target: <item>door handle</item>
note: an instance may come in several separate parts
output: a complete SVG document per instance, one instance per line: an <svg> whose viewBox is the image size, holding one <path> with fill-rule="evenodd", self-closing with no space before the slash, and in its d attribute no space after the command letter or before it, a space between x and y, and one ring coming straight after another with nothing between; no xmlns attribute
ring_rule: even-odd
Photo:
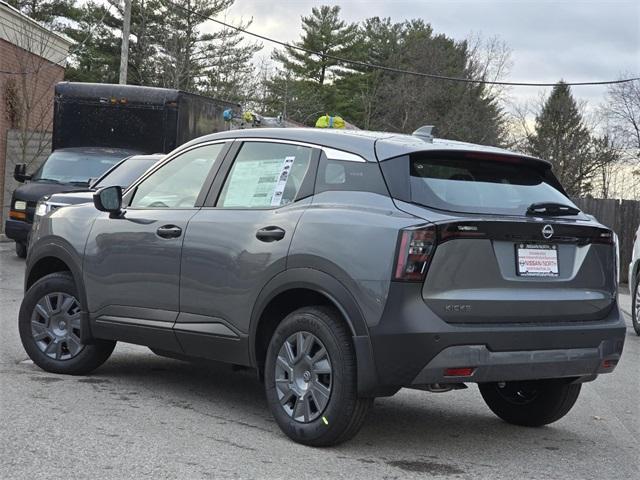
<svg viewBox="0 0 640 480"><path fill-rule="evenodd" d="M264 242L271 242L280 240L284 238L285 234L285 230L279 227L275 226L269 226L256 231L256 238Z"/></svg>
<svg viewBox="0 0 640 480"><path fill-rule="evenodd" d="M179 237L182 233L182 229L180 227L173 225L165 225L158 228L156 232L159 237L164 238L175 238Z"/></svg>

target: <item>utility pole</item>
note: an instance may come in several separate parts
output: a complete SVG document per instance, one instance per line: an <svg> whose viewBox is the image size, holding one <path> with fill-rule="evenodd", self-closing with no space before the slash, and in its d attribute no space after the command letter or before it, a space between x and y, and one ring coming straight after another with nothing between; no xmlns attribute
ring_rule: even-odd
<svg viewBox="0 0 640 480"><path fill-rule="evenodd" d="M127 84L127 70L128 64L129 44L131 13L132 6L131 5L132 0L124 0L125 4L122 33L121 55L120 64L119 84Z"/></svg>

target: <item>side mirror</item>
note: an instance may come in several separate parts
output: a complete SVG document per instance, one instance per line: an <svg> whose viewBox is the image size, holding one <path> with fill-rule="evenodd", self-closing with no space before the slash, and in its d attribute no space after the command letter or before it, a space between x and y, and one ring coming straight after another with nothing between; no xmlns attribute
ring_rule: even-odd
<svg viewBox="0 0 640 480"><path fill-rule="evenodd" d="M122 190L120 186L110 186L99 189L96 193L93 194L93 200L95 208L99 210L99 211L108 212L112 214L117 214L121 212L122 202Z"/></svg>
<svg viewBox="0 0 640 480"><path fill-rule="evenodd" d="M14 170L14 175L13 175L15 180L21 183L23 183L28 180L30 180L32 176L26 174L26 164L24 163L19 163L21 164L16 164Z"/></svg>

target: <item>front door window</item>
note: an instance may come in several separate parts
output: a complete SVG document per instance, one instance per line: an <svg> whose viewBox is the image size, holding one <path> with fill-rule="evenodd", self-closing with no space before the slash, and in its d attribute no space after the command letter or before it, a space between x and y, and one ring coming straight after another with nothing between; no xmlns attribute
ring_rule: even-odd
<svg viewBox="0 0 640 480"><path fill-rule="evenodd" d="M223 143L207 145L190 150L178 156L152 174L141 183L137 187L130 205L135 208L193 208L210 170L223 148Z"/></svg>

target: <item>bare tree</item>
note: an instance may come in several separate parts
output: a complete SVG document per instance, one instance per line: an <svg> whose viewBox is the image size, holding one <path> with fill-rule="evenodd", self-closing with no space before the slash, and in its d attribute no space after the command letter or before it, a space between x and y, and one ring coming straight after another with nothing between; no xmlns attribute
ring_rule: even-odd
<svg viewBox="0 0 640 480"><path fill-rule="evenodd" d="M624 147L633 150L633 154L636 158L640 158L640 80L636 80L631 82L616 84L609 87L606 101L602 108L605 115L612 124L612 129L624 143ZM626 74L623 76L628 78L632 76Z"/></svg>
<svg viewBox="0 0 640 480"><path fill-rule="evenodd" d="M466 40L469 51L469 67L472 73L474 79L493 82L504 80L509 74L513 65L511 57L512 50L506 42L498 36L485 37L478 33L473 33ZM504 101L509 91L507 86L501 85L494 85L488 84L485 89L486 95Z"/></svg>
<svg viewBox="0 0 640 480"><path fill-rule="evenodd" d="M7 77L2 86L2 92L10 125L17 133L17 146L7 153L7 160L14 163L7 168L12 168L15 163L25 163L29 165L42 156L50 147L50 133L53 121L53 88L55 83L61 79L50 69L59 68L49 60L57 57L61 62L64 58L52 43L51 34L44 29L32 25L20 27L10 32L5 32L5 36L19 48L13 49L14 55L15 74Z"/></svg>

